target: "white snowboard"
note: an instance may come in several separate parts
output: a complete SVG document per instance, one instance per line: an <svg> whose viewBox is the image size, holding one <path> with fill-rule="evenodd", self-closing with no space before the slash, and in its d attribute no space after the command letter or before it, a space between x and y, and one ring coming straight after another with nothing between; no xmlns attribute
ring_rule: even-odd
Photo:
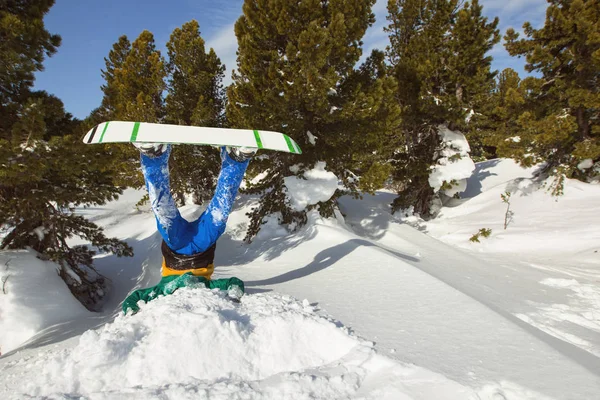
<svg viewBox="0 0 600 400"><path fill-rule="evenodd" d="M287 152L301 155L301 150L295 141L288 136L278 132L243 129L233 129L187 126L134 122L110 121L101 123L93 128L84 136L83 140L85 144L131 142L139 142L187 144L246 147L250 147Z"/></svg>

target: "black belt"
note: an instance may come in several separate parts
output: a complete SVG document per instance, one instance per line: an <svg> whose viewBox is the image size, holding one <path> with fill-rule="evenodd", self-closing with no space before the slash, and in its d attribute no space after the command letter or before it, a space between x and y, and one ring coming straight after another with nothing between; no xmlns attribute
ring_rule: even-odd
<svg viewBox="0 0 600 400"><path fill-rule="evenodd" d="M185 270L202 268L206 268L211 264L213 264L216 244L214 244L204 252L191 255L186 255L178 254L168 247L164 240L163 241L161 247L162 254L164 258L166 266L171 269L178 270Z"/></svg>

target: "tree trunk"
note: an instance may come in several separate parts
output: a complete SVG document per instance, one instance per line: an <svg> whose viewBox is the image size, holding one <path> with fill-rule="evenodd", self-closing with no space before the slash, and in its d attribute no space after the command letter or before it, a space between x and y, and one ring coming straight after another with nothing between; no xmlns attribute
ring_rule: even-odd
<svg viewBox="0 0 600 400"><path fill-rule="evenodd" d="M456 98L458 102L459 106L460 105L462 104L463 94L463 88L461 84L459 83L457 84L456 93Z"/></svg>
<svg viewBox="0 0 600 400"><path fill-rule="evenodd" d="M584 106L579 106L576 111L577 122L578 126L579 139L582 140L589 138L590 130L589 122L586 118Z"/></svg>

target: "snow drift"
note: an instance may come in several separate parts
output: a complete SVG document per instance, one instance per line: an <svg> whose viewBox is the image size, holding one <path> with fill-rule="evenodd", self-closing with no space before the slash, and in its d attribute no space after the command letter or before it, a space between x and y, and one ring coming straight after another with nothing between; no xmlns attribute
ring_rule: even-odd
<svg viewBox="0 0 600 400"><path fill-rule="evenodd" d="M0 354L4 354L14 349L33 336L42 329L66 320L82 317L91 314L71 293L65 283L58 274L57 265L51 262L38 259L33 250L12 250L0 252Z"/></svg>
<svg viewBox="0 0 600 400"><path fill-rule="evenodd" d="M237 305L226 299L222 293L201 289L184 288L169 296L160 298L143 306L141 312L132 316L120 316L100 329L86 331L73 348L46 351L33 359L28 357L10 363L1 370L6 379L0 393L5 400L29 397L112 399L118 398L229 399L303 399L326 398L403 399L470 399L469 390L436 374L417 367L405 366L377 354L372 348L373 344L354 336L340 324L323 315L307 301L301 302L279 294L258 294L245 297L242 304ZM32 363L45 366L41 372L27 367Z"/></svg>

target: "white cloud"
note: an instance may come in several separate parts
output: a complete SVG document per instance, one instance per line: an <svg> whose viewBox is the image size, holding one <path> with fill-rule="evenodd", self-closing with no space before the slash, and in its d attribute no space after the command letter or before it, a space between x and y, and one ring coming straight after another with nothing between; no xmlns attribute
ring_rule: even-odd
<svg viewBox="0 0 600 400"><path fill-rule="evenodd" d="M375 49L384 50L389 43L388 35L382 29L388 25L386 18L387 14L387 0L377 0L377 1L372 10L375 15L376 21L374 25L368 29L363 39L363 55L361 59L361 62L365 60L371 53Z"/></svg>
<svg viewBox="0 0 600 400"><path fill-rule="evenodd" d="M488 10L498 14L510 15L511 14L520 13L531 9L538 6L543 3L543 4L547 5L546 0L482 0L481 3L484 7L485 10Z"/></svg>
<svg viewBox="0 0 600 400"><path fill-rule="evenodd" d="M500 20L500 27L503 32L509 27L521 28L524 22L528 21L532 23L534 27L542 26L545 19L545 11L548 4L546 0L482 0L483 9L486 16L491 19L497 15Z"/></svg>
<svg viewBox="0 0 600 400"><path fill-rule="evenodd" d="M234 22L217 30L211 37L206 40L207 48L213 48L223 64L225 64L226 68L224 83L225 87L232 82L231 75L232 70L236 68L236 62L237 56L236 54L238 46L234 30L235 20Z"/></svg>

